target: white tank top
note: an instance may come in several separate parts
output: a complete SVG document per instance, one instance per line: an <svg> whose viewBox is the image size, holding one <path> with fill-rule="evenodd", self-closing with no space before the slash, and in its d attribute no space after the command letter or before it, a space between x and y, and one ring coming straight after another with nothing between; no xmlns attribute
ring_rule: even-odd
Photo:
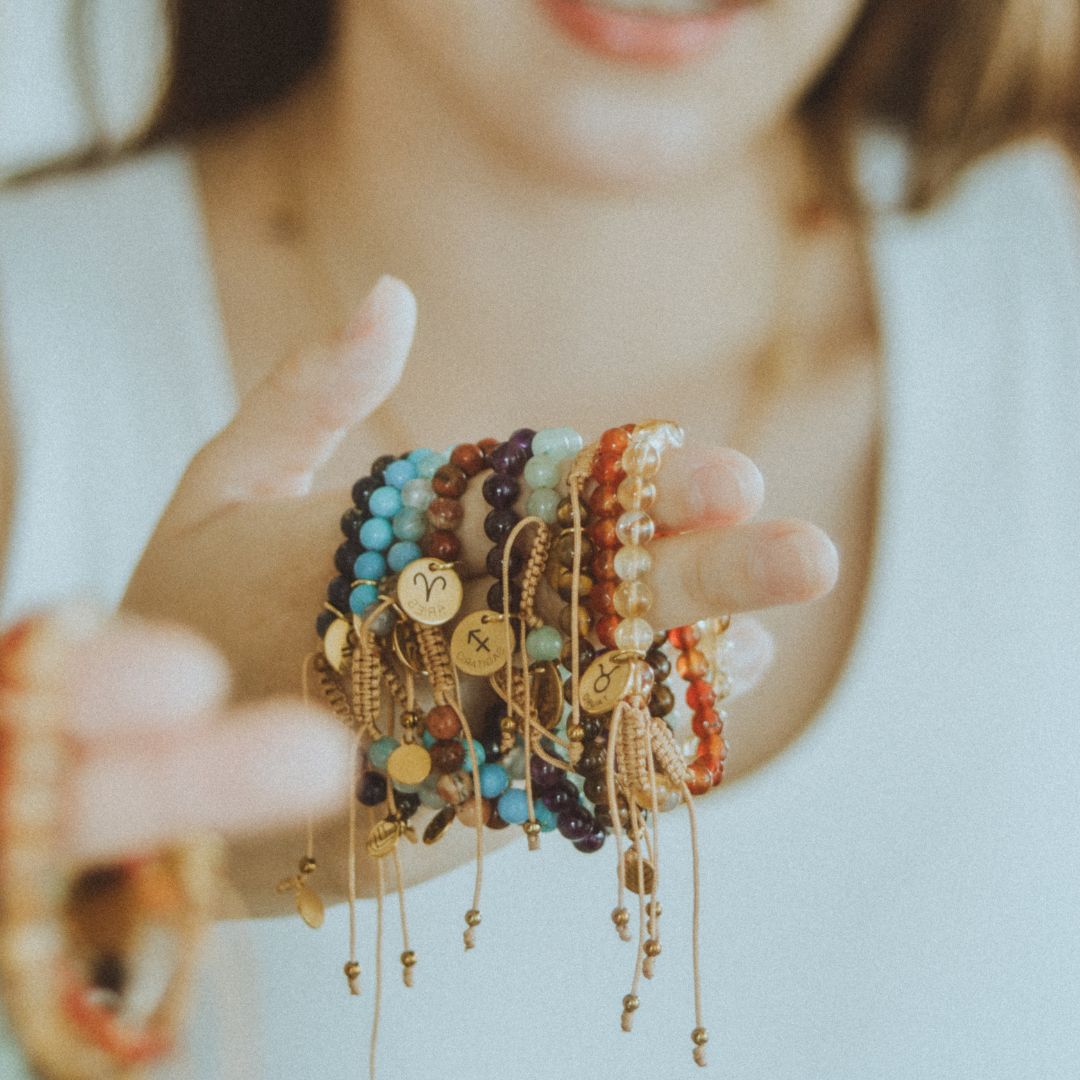
<svg viewBox="0 0 1080 1080"><path fill-rule="evenodd" d="M914 220L888 208L901 164L894 143L869 140L866 181L880 203L871 248L885 339L886 415L880 517L865 616L838 687L805 732L769 763L702 800L704 997L714 1075L749 1080L1076 1080L1080 1075L1080 294L1080 238L1075 179L1062 153L1044 142L1017 146L980 164L942 206ZM170 150L101 173L58 181L0 198L0 324L15 415L19 476L2 614L88 588L115 602L188 457L231 416L235 400L188 158ZM684 816L663 819L666 942L655 982L645 985L632 1036L617 1030L633 958L608 923L614 896L610 852L587 858L554 843L532 858L517 845L490 860L479 949L461 956L459 925L469 892L470 866L409 891L419 985L406 993L395 973L399 939L390 916L380 1075L394 1077L647 1079L699 1075L690 1062L689 867ZM260 955L264 1077L342 1080L364 1076L371 998L344 994L344 907L316 935L291 918L220 931L253 935ZM360 911L362 958L370 973L372 909Z"/></svg>

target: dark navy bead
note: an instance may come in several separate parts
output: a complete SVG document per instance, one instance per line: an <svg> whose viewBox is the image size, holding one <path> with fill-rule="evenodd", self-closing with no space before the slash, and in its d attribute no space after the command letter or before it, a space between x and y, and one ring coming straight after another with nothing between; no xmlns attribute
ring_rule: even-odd
<svg viewBox="0 0 1080 1080"><path fill-rule="evenodd" d="M384 454L375 459L371 466L370 473L371 478L377 481L376 486L382 486L384 482L383 476L386 468L392 463L398 459L395 455L389 454Z"/></svg>
<svg viewBox="0 0 1080 1080"><path fill-rule="evenodd" d="M407 820L417 811L421 804L419 794L402 792L394 788L394 797L397 808L397 812L402 819Z"/></svg>
<svg viewBox="0 0 1080 1080"><path fill-rule="evenodd" d="M519 515L514 511L508 508L492 509L486 516L484 522L484 528L485 534L492 543L499 544L504 542L520 519Z"/></svg>
<svg viewBox="0 0 1080 1080"><path fill-rule="evenodd" d="M317 633L320 638L324 637L327 630L331 624L335 621L336 617L334 613L324 609L318 616L316 620L316 629Z"/></svg>
<svg viewBox="0 0 1080 1080"><path fill-rule="evenodd" d="M342 576L351 577L354 572L355 561L362 552L362 548L358 541L347 540L339 546L335 553L334 560L335 567Z"/></svg>
<svg viewBox="0 0 1080 1080"><path fill-rule="evenodd" d="M350 611L351 580L343 575L331 580L327 590L327 600L339 612L346 613Z"/></svg>
<svg viewBox="0 0 1080 1080"><path fill-rule="evenodd" d="M671 670L671 661L662 649L654 646L646 653L645 660L652 667L656 680L660 681L669 677Z"/></svg>
<svg viewBox="0 0 1080 1080"><path fill-rule="evenodd" d="M501 581L503 569L503 557L506 545L498 544L490 549L486 558L486 570L489 576ZM524 568L524 559L518 551L512 549L509 558L509 573L511 578L518 577Z"/></svg>
<svg viewBox="0 0 1080 1080"><path fill-rule="evenodd" d="M486 599L489 609L500 613L503 609L503 590L501 581L497 581L489 588ZM510 611L516 611L520 606L522 595L521 586L516 582L510 581Z"/></svg>
<svg viewBox="0 0 1080 1080"><path fill-rule="evenodd" d="M340 521L340 527L343 534L350 541L358 541L360 528L370 515L354 507L344 512Z"/></svg>
<svg viewBox="0 0 1080 1080"><path fill-rule="evenodd" d="M367 511L370 495L382 485L375 477L367 476L357 481L352 488L352 498L356 507L363 511Z"/></svg>
<svg viewBox="0 0 1080 1080"><path fill-rule="evenodd" d="M372 770L364 772L357 785L356 797L361 804L368 806L378 806L386 800L387 794L387 781L385 776Z"/></svg>
<svg viewBox="0 0 1080 1080"><path fill-rule="evenodd" d="M520 491L520 484L515 477L501 473L493 473L485 479L482 488L483 498L493 507L498 508L512 507Z"/></svg>

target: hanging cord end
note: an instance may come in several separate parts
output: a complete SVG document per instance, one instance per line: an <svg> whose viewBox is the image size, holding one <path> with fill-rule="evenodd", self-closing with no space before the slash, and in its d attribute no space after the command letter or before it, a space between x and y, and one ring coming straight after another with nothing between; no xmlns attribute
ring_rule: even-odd
<svg viewBox="0 0 1080 1080"><path fill-rule="evenodd" d="M464 943L466 951L474 948L476 944L475 937L475 928L481 923L481 913L475 908L466 912L465 919L468 927L464 933Z"/></svg>
<svg viewBox="0 0 1080 1080"><path fill-rule="evenodd" d="M523 824L523 828L526 834L528 843L528 850L532 851L536 851L540 849L540 837L541 827L539 822L535 820L529 820Z"/></svg>
<svg viewBox="0 0 1080 1080"><path fill-rule="evenodd" d="M414 984L414 969L417 963L417 955L412 949L403 951L400 958L402 965L402 975L405 986L411 988Z"/></svg>
<svg viewBox="0 0 1080 1080"><path fill-rule="evenodd" d="M631 940L632 936L629 929L630 915L628 910L624 907L618 907L613 910L611 918L615 926L620 939L627 942Z"/></svg>
<svg viewBox="0 0 1080 1080"><path fill-rule="evenodd" d="M356 960L351 960L345 963L343 970L348 983L350 994L354 996L359 996L361 992L360 985L360 980L361 970L360 965Z"/></svg>
<svg viewBox="0 0 1080 1080"><path fill-rule="evenodd" d="M703 1027L696 1027L691 1034L691 1038L694 1043L693 1058L695 1063L700 1067L706 1067L707 1063L705 1052L705 1047L708 1041L708 1035L707 1030Z"/></svg>
<svg viewBox="0 0 1080 1080"><path fill-rule="evenodd" d="M645 943L643 949L645 956L642 969L644 977L652 979L655 972L655 959L660 955L661 949L660 941L650 938Z"/></svg>
<svg viewBox="0 0 1080 1080"><path fill-rule="evenodd" d="M628 1033L632 1031L632 1017L634 1012L639 1008L640 1002L638 996L634 994L627 994L623 999L623 1009L621 1017L621 1027L623 1031Z"/></svg>

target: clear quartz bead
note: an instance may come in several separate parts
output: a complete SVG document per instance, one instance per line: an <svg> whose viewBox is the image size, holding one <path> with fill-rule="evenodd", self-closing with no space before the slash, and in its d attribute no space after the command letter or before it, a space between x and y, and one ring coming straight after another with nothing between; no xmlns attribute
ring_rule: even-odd
<svg viewBox="0 0 1080 1080"><path fill-rule="evenodd" d="M614 568L617 575L624 581L632 581L641 578L651 570L653 560L647 549L638 545L625 545L616 552L614 559Z"/></svg>
<svg viewBox="0 0 1080 1080"><path fill-rule="evenodd" d="M623 453L621 461L622 467L628 476L635 476L645 479L653 479L659 471L661 460L661 449L649 441L631 443Z"/></svg>
<svg viewBox="0 0 1080 1080"><path fill-rule="evenodd" d="M655 502L657 494L656 485L649 480L636 476L627 476L619 485L617 492L617 497L621 506L627 510L632 509L649 510Z"/></svg>
<svg viewBox="0 0 1080 1080"><path fill-rule="evenodd" d="M627 510L616 521L616 534L620 542L624 545L633 545L638 546L647 544L654 536L655 526L651 517L645 512L641 510Z"/></svg>
<svg viewBox="0 0 1080 1080"><path fill-rule="evenodd" d="M616 612L624 618L635 618L643 615L651 608L654 598L653 590L646 582L638 580L622 581L615 591L613 601Z"/></svg>
<svg viewBox="0 0 1080 1080"><path fill-rule="evenodd" d="M651 625L642 618L638 617L623 620L614 631L614 638L617 648L644 655L651 646L654 635L654 631Z"/></svg>

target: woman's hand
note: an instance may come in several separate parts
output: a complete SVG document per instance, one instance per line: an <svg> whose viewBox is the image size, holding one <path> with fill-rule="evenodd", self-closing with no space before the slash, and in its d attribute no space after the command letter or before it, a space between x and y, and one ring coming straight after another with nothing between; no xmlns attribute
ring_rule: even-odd
<svg viewBox="0 0 1080 1080"><path fill-rule="evenodd" d="M347 490L312 492L316 476L340 442L386 398L400 377L414 333L416 308L411 292L397 279L383 278L342 340L335 346L302 353L281 364L243 403L234 421L193 459L129 586L125 606L138 612L163 615L196 628L219 645L234 668L241 699L297 689L302 661L316 643L313 625L331 576L331 555L342 540L337 521L351 501ZM731 631L735 685L745 690L760 677L772 653L765 630L745 613L768 606L808 601L829 591L837 575L837 551L819 528L799 520L753 522L763 497L763 479L754 464L736 451L689 445L666 460L654 513L658 526L653 583L658 598L649 621L671 627L723 612L738 614ZM261 910L275 910L258 902L296 858L296 841L287 848L251 845L239 856L242 884L250 885L249 902ZM486 510L475 482L463 498L464 577L480 574L488 545L481 527ZM448 839L424 854L422 874L428 876L467 856L468 840L456 846ZM371 458L388 448L373 447Z"/></svg>

